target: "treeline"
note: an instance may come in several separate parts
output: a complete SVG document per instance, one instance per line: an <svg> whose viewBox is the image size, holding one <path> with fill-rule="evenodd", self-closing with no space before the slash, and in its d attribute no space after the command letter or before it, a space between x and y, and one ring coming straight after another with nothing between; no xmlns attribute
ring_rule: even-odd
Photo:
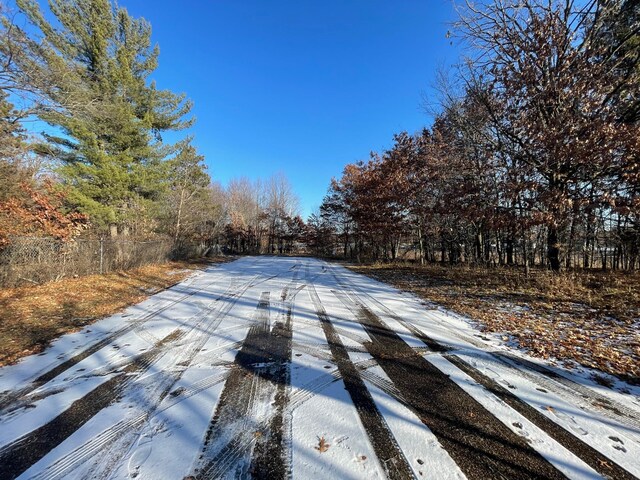
<svg viewBox="0 0 640 480"><path fill-rule="evenodd" d="M277 174L266 181L251 182L246 179L231 180L227 189L227 220L224 230L224 248L230 253L255 253L286 254L301 251L306 237L306 225L298 213L299 207L299 200L285 176Z"/></svg>
<svg viewBox="0 0 640 480"><path fill-rule="evenodd" d="M413 135L403 132L395 135L393 147L381 153L372 153L370 160L346 166L341 178L333 180L318 214L310 218L311 245L318 253L337 254L356 260L392 260L401 256L427 262L544 266L556 270L564 267L638 268L640 244L640 2L629 0L574 2L523 0L491 2L463 10L455 30L468 49L461 67L441 82L442 104L431 127Z"/></svg>
<svg viewBox="0 0 640 480"><path fill-rule="evenodd" d="M70 240L79 236L136 239L171 238L177 254L187 254L195 243L203 247L198 251L223 250L242 253L291 251L303 223L297 215L297 200L286 178L280 175L262 182L235 180L226 189L213 182L191 136L175 143L165 142L167 132L186 131L195 123L190 114L193 104L184 95L158 88L151 77L158 66L159 48L151 42L151 25L143 19L135 18L111 0L51 0L46 14L34 0L16 0L16 11L2 5L0 39L0 249L18 236L39 236ZM24 124L36 120L49 126L44 134L27 133Z"/></svg>
<svg viewBox="0 0 640 480"><path fill-rule="evenodd" d="M637 268L640 257L640 3L636 0L594 0L579 3L536 0L488 2L463 8L453 33L468 47L459 67L440 76L441 97L433 125L417 133L398 132L389 150L371 154L370 160L346 166L341 178L333 180L319 211L304 222L298 215L297 197L282 174L263 181L235 180L224 188L212 180L191 136L173 144L164 141L168 132L189 131L192 105L185 95L158 88L151 78L158 65L159 48L151 42L151 26L143 19L136 19L111 0L51 0L46 16L34 0L16 0L17 11L2 10L0 36L0 249L17 236L45 236L68 240L80 236L142 239L171 238L177 253L190 251L189 245L200 244L202 251L285 254L304 250L317 255L336 255L361 261L405 258L431 262L542 266L555 270L574 267ZM24 122L36 119L50 126L47 133L32 135L23 129Z"/></svg>

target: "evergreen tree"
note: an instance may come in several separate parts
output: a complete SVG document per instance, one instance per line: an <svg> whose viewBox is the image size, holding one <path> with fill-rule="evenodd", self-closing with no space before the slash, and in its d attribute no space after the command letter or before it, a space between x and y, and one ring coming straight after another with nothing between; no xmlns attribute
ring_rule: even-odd
<svg viewBox="0 0 640 480"><path fill-rule="evenodd" d="M61 162L60 173L70 188L69 200L76 203L81 211L89 215L96 226L126 233L141 220L150 215L150 203L160 198L164 186L162 161L172 150L162 142L161 132L189 127L192 122L184 119L193 105L183 96L157 89L148 76L156 69L159 49L151 44L151 27L145 20L132 18L124 8L113 5L110 0L50 0L50 9L56 20L56 26L46 20L35 0L18 0L17 4L31 22L41 33L41 39L30 39L24 35L28 56L22 63L32 71L37 70L38 89L44 98L39 113L40 118L61 130L61 136L47 136L47 143L39 148Z"/></svg>
<svg viewBox="0 0 640 480"><path fill-rule="evenodd" d="M196 148L190 144L190 139L181 143L179 151L176 156L167 162L169 185L169 191L165 199L166 204L163 209L166 219L167 229L174 239L178 241L193 237L199 226L207 221L209 210L215 207L210 200L208 188L211 182L204 163L204 157L198 154Z"/></svg>
<svg viewBox="0 0 640 480"><path fill-rule="evenodd" d="M30 178L30 172L23 165L21 161L26 151L26 146L24 142L24 133L19 121L20 118L12 103L7 100L8 94L0 89L0 203L15 195L20 193L20 184L26 181Z"/></svg>

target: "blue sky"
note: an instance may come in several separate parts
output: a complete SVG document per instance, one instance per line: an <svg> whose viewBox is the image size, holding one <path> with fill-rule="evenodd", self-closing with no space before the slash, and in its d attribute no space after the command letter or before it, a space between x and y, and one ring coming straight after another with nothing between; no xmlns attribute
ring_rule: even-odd
<svg viewBox="0 0 640 480"><path fill-rule="evenodd" d="M253 179L282 172L287 175L301 199L302 212L305 217L320 204L331 178L339 176L345 164L368 158L370 150L380 150L390 146L393 134L402 130L413 132L430 123L430 119L422 107L423 96L431 97L437 67L457 61L457 49L445 35L455 14L450 0L333 0L327 1L241 0L191 1L159 0L118 0L132 15L144 17L152 23L154 41L160 45L159 67L154 75L159 87L186 93L195 102L194 113L198 120L191 132L201 153L205 155L213 179L224 184L233 177L246 176Z"/></svg>

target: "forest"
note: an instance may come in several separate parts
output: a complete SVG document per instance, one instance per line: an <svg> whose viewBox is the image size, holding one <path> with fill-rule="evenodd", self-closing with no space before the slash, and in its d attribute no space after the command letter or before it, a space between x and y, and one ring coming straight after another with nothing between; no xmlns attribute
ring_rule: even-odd
<svg viewBox="0 0 640 480"><path fill-rule="evenodd" d="M346 165L341 177L333 180L318 214L310 220L319 252L327 248L353 260L394 260L408 253L419 262L468 263L487 265L519 265L526 269L537 265L557 271L564 267L636 269L640 258L640 184L640 1L615 1L563 2L528 0L521 2L490 2L484 6L463 8L455 32L469 47L469 56L455 72L443 72L439 80L441 102L432 125L414 134L396 133L392 147L380 153L373 152L367 161ZM325 235L333 241L319 240Z"/></svg>
<svg viewBox="0 0 640 480"><path fill-rule="evenodd" d="M109 0L51 0L47 16L35 0L17 0L14 11L3 5L0 48L0 250L25 237L47 237L69 242L84 238L169 239L175 256L207 252L288 254L293 252L344 258L357 262L406 260L427 263L544 267L554 271L574 268L637 269L640 262L640 4L635 0L558 1L554 0L492 1L458 6L459 18L451 28L451 40L462 43L465 53L456 66L437 73L439 98L426 107L435 120L419 132L397 132L390 148L344 167L341 177L333 179L319 209L304 222L294 189L283 173L256 182L240 176L224 187L212 178L190 134L192 102L184 94L158 88L153 79L160 49L151 40L151 25ZM35 120L48 126L46 133L36 134L24 125ZM183 139L171 144L165 138L174 132L185 132Z"/></svg>

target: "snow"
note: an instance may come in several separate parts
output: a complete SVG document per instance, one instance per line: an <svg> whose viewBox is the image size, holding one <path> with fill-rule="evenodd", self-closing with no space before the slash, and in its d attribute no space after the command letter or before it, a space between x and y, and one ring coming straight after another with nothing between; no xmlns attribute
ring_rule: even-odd
<svg viewBox="0 0 640 480"><path fill-rule="evenodd" d="M589 398L605 399L640 419L640 388L628 386L628 394L596 384L585 371L570 372L523 355L508 348L495 336L482 336L468 319L437 309L414 296L332 264L308 258L246 257L231 263L211 267L137 305L54 342L44 353L26 358L18 364L0 369L0 392L29 391L18 407L0 411L0 452L65 411L100 385L119 375L127 378L121 394L32 465L19 478L183 478L196 472L204 442L238 352L256 318L256 311L262 295L269 291L271 324L286 317L288 300L292 305L292 348L284 427L284 452L292 478L386 479L384 464L380 462L334 360L313 300L316 295L389 429L416 478L463 479L465 475L430 430L402 401L391 381L364 347L370 337L341 299L341 295L353 295L399 335L401 339L463 389L517 435L526 437L530 445L567 477L575 479L601 478L591 467L451 363L442 353L428 352L421 340L401 321L410 323L482 374L509 388L511 393L631 473L640 477L640 423L599 406ZM250 412L207 447L210 452L222 450L230 439L266 424L274 416L273 395L257 398ZM31 384L39 376L119 331L107 344L41 386ZM254 446L250 440L220 471L221 478L232 478L238 470L246 473ZM556 372L562 378L547 377L516 362L520 358ZM158 354L147 364L128 372L133 360L155 350ZM164 344L158 342L178 330L181 336ZM289 287L292 299L281 295ZM514 354L515 361L499 355Z"/></svg>
<svg viewBox="0 0 640 480"><path fill-rule="evenodd" d="M569 478L584 480L602 478L599 474L537 427L525 417L516 412L477 383L467 375L440 356L435 355L427 357L427 360L452 379L457 384L470 394L512 431L518 435L524 436L536 450L559 470Z"/></svg>
<svg viewBox="0 0 640 480"><path fill-rule="evenodd" d="M292 470L296 478L343 478L347 479L366 478L386 478L369 441L337 370L337 366L330 360L329 347L309 296L298 295L294 315L291 379L291 391L292 407L290 415L292 446ZM307 345L316 350L321 358L310 354L294 345ZM320 438L324 438L330 446L324 453L317 450Z"/></svg>

